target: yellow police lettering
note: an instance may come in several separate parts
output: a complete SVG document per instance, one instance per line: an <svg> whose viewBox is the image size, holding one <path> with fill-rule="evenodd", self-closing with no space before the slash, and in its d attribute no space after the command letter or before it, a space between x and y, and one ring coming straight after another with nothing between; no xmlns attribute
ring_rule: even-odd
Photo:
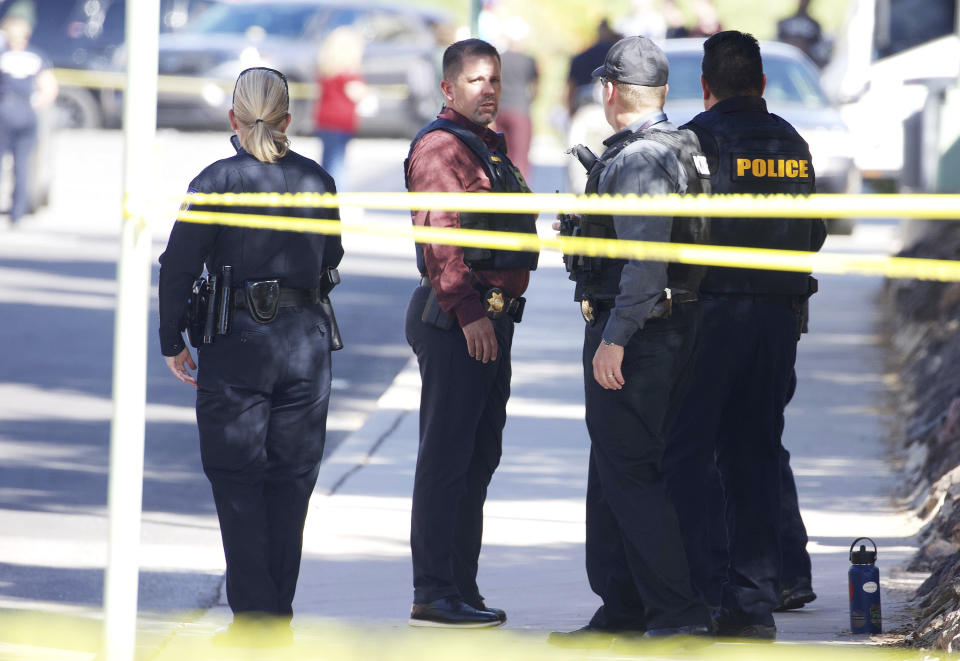
<svg viewBox="0 0 960 661"><path fill-rule="evenodd" d="M787 160L786 163L786 176L789 178L796 178L798 170L798 164L796 160Z"/></svg>
<svg viewBox="0 0 960 661"><path fill-rule="evenodd" d="M759 177L765 177L767 173L766 168L766 163L764 159L758 159L753 159L752 164L752 169L754 176Z"/></svg>
<svg viewBox="0 0 960 661"><path fill-rule="evenodd" d="M808 160L799 160L799 174L800 178L808 178Z"/></svg>
<svg viewBox="0 0 960 661"><path fill-rule="evenodd" d="M740 177L744 176L746 172L750 167L750 160L745 158L737 158L737 176Z"/></svg>

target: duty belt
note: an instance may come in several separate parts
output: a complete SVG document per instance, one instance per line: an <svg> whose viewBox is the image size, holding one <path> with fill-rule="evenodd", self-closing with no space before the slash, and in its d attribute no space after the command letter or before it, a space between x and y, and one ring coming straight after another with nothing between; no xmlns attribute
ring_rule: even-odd
<svg viewBox="0 0 960 661"><path fill-rule="evenodd" d="M647 319L669 318L672 312L672 305L698 301L697 293L684 290L665 288ZM584 319L588 324L593 325L601 314L613 308L615 304L614 299L598 299L590 297L584 297L581 301L581 312Z"/></svg>
<svg viewBox="0 0 960 661"><path fill-rule="evenodd" d="M276 307L300 307L318 304L320 295L318 289L301 289L280 287L279 292L279 301ZM244 309L248 309L246 293L244 289L235 287L232 291L232 298L234 307Z"/></svg>
<svg viewBox="0 0 960 661"><path fill-rule="evenodd" d="M481 301L486 317L493 319L499 319L504 316L508 316L516 323L521 323L525 302L525 297L509 297L498 287L488 287L476 281L472 285L481 295ZM420 286L432 286L427 276L421 276Z"/></svg>

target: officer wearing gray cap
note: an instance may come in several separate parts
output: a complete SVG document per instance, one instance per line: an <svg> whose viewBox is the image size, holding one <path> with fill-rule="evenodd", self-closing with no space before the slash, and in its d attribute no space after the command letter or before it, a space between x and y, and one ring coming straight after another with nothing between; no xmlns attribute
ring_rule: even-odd
<svg viewBox="0 0 960 661"><path fill-rule="evenodd" d="M586 563L590 586L604 601L587 626L574 632L551 634L550 643L574 647L612 639L595 634L707 635L711 616L691 585L676 516L667 496L660 466L673 400L691 356L697 316L696 299L703 268L660 262L600 258L566 257L586 324L583 351L586 421L591 441L587 494ZM636 36L622 39L609 49L604 65L592 73L601 80L604 114L615 133L604 141L606 149L589 170L586 194L666 194L700 192L709 172L695 167L700 146L693 133L675 130L662 110L667 89L668 63L663 51L647 38ZM579 220L580 235L642 241L696 243L705 241L708 225L703 218L621 215L587 215Z"/></svg>

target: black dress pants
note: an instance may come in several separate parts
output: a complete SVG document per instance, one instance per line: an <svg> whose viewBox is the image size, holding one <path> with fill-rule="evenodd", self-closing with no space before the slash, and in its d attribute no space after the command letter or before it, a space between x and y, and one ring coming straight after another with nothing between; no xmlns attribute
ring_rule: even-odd
<svg viewBox="0 0 960 661"><path fill-rule="evenodd" d="M225 554L227 600L233 612L290 616L302 553L302 536L309 498L316 483L324 442L331 378L329 325L319 306L281 308L276 319L267 325L255 322L246 311L236 310L230 333L199 349L197 411L203 467L213 489Z"/></svg>
<svg viewBox="0 0 960 661"><path fill-rule="evenodd" d="M692 587L676 516L667 496L661 465L673 394L686 375L696 330L695 304L676 305L671 319L651 319L627 344L622 365L625 386L619 391L603 389L593 377L592 359L600 343L607 316L602 313L593 326L586 326L583 350L586 420L591 442L587 498L586 539L586 568L592 590L604 601L590 625L605 630L637 630L710 624L709 612Z"/></svg>
<svg viewBox="0 0 960 661"><path fill-rule="evenodd" d="M744 626L752 624L774 625L772 613L778 602L781 567L782 505L782 448L783 412L791 394L796 351L797 315L791 308L760 296L701 294L699 331L692 375L670 438L665 464L692 571L716 573L716 545L709 540L725 522L729 563L719 602L727 617ZM718 517L716 476L718 470L725 503L724 521ZM712 580L707 576L694 577L698 585Z"/></svg>
<svg viewBox="0 0 960 661"><path fill-rule="evenodd" d="M445 331L426 324L420 319L430 287L418 287L413 294L406 316L406 336L417 357L421 376L420 435L413 493L411 523L411 543L415 603L427 603L445 597L458 597L476 607L481 599L476 580L483 528L483 509L488 485L500 459L511 373L510 354L514 322L506 317L493 321L498 345L497 360L483 364L468 355L464 334L458 325Z"/></svg>

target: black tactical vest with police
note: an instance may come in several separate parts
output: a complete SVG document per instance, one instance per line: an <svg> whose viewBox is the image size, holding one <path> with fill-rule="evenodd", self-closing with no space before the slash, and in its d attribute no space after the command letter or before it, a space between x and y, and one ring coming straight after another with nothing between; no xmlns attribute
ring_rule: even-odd
<svg viewBox="0 0 960 661"><path fill-rule="evenodd" d="M744 109L730 112L707 111L700 114L683 127L695 131L710 159L712 191L718 194L774 194L805 195L815 192L815 177L808 145L788 122L766 111L762 98L755 101L751 99L731 99ZM817 250L822 239L822 221L816 219L744 218L713 218L710 244L771 249L807 251ZM809 293L809 276L803 273L710 266L699 287L704 293L743 293L805 296ZM715 164L712 144L708 147L710 140L716 144Z"/></svg>
<svg viewBox="0 0 960 661"><path fill-rule="evenodd" d="M709 172L696 135L689 131L649 129L635 132L609 147L591 168L585 188L585 195L598 194L600 176L607 165L628 146L641 139L652 140L665 146L676 155L686 175L686 194L710 193ZM575 300L580 301L586 298L598 301L612 301L618 295L621 272L628 260L591 257L572 257L570 279L576 281ZM687 244L706 243L710 235L710 220L703 217L678 217L672 218L670 242ZM672 290L695 293L706 269L702 266L669 263L667 267L667 286ZM585 215L580 222L580 236L613 239L617 238L613 215ZM643 216L637 216L637 222L643 222Z"/></svg>
<svg viewBox="0 0 960 661"><path fill-rule="evenodd" d="M491 153L486 143L472 131L447 119L437 119L422 129L412 141L408 155L404 162L405 183L409 191L409 160L416 145L423 136L434 130L445 130L460 139L480 160L491 184L491 193L527 193L531 192L519 170L507 157L505 149ZM539 252L512 251L470 247L463 247L464 263L473 270L497 270L520 269L535 270L538 264ZM536 234L536 214L469 212L459 212L460 228L506 232ZM417 264L421 274L426 274L426 269L422 247L418 242L416 246Z"/></svg>

